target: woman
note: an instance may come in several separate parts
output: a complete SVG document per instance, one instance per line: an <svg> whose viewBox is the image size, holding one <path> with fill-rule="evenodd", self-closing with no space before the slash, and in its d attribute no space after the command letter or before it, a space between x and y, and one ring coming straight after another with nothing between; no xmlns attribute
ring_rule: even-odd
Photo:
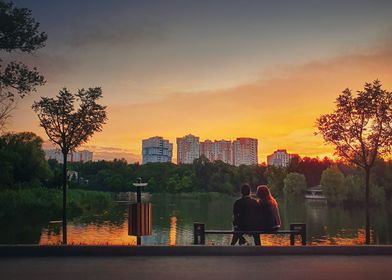
<svg viewBox="0 0 392 280"><path fill-rule="evenodd" d="M277 230L281 225L281 221L279 213L278 203L271 194L269 188L265 185L260 185L257 189L256 195L258 199L259 211L259 224L260 230Z"/></svg>

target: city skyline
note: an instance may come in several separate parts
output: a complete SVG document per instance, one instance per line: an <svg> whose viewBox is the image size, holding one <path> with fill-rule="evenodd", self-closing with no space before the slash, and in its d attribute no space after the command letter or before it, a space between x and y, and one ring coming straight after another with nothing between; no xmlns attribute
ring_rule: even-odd
<svg viewBox="0 0 392 280"><path fill-rule="evenodd" d="M7 129L14 132L31 131L47 139L30 105L42 96L54 97L62 87L67 86L71 90L93 86L102 86L104 97L102 101L108 108L108 123L82 148L92 150L96 159L126 158L129 162L141 161L141 140L153 135L163 135L174 144L177 135L186 135L190 130L203 139L233 139L244 134L263 141L257 154L261 162L276 149L286 149L304 156L332 156L333 147L324 145L321 137L314 135L316 117L332 111L336 97L348 86L354 91L362 89L364 83L380 78L386 90L392 90L392 49L390 12L392 8L391 1L327 1L298 1L291 3L280 1L246 1L246 4L227 1L204 3L190 0L191 5L177 1L142 3L138 1L86 1L82 3L60 0L55 3L41 3L35 1L17 0L15 5L29 8L48 36L47 46L28 57L19 54L5 55L5 59L19 59L37 67L47 80L46 86L38 88L38 92L21 100ZM75 20L70 24L71 17Z"/></svg>

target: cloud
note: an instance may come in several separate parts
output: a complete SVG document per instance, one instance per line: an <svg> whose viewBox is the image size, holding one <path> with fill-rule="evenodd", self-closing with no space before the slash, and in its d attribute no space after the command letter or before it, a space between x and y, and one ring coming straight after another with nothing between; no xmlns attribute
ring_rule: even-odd
<svg viewBox="0 0 392 280"><path fill-rule="evenodd" d="M116 147L112 147L92 145L84 145L76 149L77 151L84 150L88 150L93 152L93 157L94 161L99 160L103 160L124 159L128 161L126 162L132 163L137 162L141 162L141 155L132 153L129 150ZM59 149L52 142L48 141L44 141L43 146L43 150L55 149Z"/></svg>
<svg viewBox="0 0 392 280"><path fill-rule="evenodd" d="M175 143L175 138L190 133L196 134L203 139L232 139L243 136L255 137L259 139L260 147L260 162L268 154L279 148L289 148L290 152L311 156L332 154L332 147L324 145L321 137L312 135L315 130L314 124L317 117L333 110L335 98L347 87L351 88L355 91L363 88L364 83L379 79L384 83L384 89L392 90L392 77L391 73L392 57L392 48L370 50L366 53L345 55L322 61L314 61L303 65L284 67L270 75L267 79L260 79L254 82L232 88L213 91L181 94L177 93L157 101L141 104L116 105L109 108L111 117L110 122L105 129L105 133L109 134L120 141L128 135L127 144L140 148L141 139L155 135L166 137Z"/></svg>
<svg viewBox="0 0 392 280"><path fill-rule="evenodd" d="M391 44L383 44L387 47L369 49L361 53L343 55L324 60L312 61L305 64L280 67L265 73L256 81L230 88L211 91L175 93L152 102L138 103L127 103L124 96L108 106L109 120L102 132L95 135L88 144L95 147L94 158L110 159L125 157L129 162L140 161L141 140L156 135L162 136L175 143L177 137L190 133L200 136L201 140L208 139L223 139L232 140L238 137L254 137L259 139L259 162L265 161L265 156L277 149L286 148L289 152L309 156L333 155L333 147L324 145L321 136L314 136L316 118L333 110L336 97L347 87L351 88L354 92L363 88L364 83L380 78L386 90L392 91L392 51Z"/></svg>
<svg viewBox="0 0 392 280"><path fill-rule="evenodd" d="M83 145L79 150L85 149L93 152L93 157L95 161L98 160L104 160L123 159L127 160L128 163L141 162L141 156L137 154L132 153L128 150L120 148L114 147L97 146Z"/></svg>
<svg viewBox="0 0 392 280"><path fill-rule="evenodd" d="M138 24L126 25L115 27L108 25L85 29L82 31L74 32L70 39L65 43L72 48L90 47L105 46L103 47L124 45L128 47L130 45L138 45L148 43L152 43L163 40L167 35L166 30L160 25L144 23L145 24Z"/></svg>

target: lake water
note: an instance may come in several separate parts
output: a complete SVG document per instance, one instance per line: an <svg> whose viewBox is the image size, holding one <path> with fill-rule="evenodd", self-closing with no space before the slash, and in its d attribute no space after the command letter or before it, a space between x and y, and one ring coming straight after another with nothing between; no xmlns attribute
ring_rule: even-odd
<svg viewBox="0 0 392 280"><path fill-rule="evenodd" d="M232 215L232 205L235 199L231 197L217 197L187 198L167 195L163 196L154 195L147 199L152 203L153 219L153 235L142 237L142 245L191 245L193 238L193 222L200 222L205 223L207 229L231 229ZM308 244L315 245L355 245L364 243L364 207L347 208L339 207L328 207L325 203L301 201L290 202L279 201L281 216L284 228L289 228L289 224L295 222L303 222L307 224L308 238ZM82 244L95 245L136 245L136 238L128 235L128 208L129 202L114 202L111 207L102 211L92 211L71 219L68 224L68 243L76 245ZM61 221L41 222L38 217L31 217L23 221L12 221L0 234L0 243L7 244L17 243L54 244L61 244ZM371 214L372 224L372 244L392 244L392 208L390 203L382 207L372 208ZM289 236L262 235L262 245L289 245ZM230 243L231 236L214 235L208 236L206 243L212 245L226 245ZM246 237L250 242L253 239Z"/></svg>

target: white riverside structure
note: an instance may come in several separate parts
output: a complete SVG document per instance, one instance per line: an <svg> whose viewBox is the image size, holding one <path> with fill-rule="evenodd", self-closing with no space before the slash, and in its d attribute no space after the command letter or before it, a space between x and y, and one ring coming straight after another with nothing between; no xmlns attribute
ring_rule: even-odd
<svg viewBox="0 0 392 280"><path fill-rule="evenodd" d="M173 144L159 136L155 136L147 139L142 140L142 155L143 159L142 160L143 164L149 163L168 162L172 162L172 156Z"/></svg>

